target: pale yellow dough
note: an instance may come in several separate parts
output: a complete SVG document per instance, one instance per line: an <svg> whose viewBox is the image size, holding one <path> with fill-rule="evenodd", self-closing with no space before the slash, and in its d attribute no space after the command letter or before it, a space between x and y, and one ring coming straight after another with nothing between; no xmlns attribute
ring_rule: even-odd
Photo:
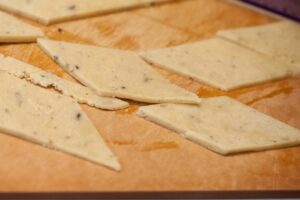
<svg viewBox="0 0 300 200"><path fill-rule="evenodd" d="M249 151L258 151L276 148L295 146L300 144L300 131L280 121L261 113L256 110L228 97L223 96L204 99L200 106L191 105L165 104L155 105L140 107L138 115L177 132L184 137L220 154L228 154Z"/></svg>
<svg viewBox="0 0 300 200"><path fill-rule="evenodd" d="M36 41L37 37L41 37L44 35L42 31L38 28L25 23L21 21L13 16L8 14L1 11L0 12L0 43L15 43L28 42L32 42Z"/></svg>
<svg viewBox="0 0 300 200"><path fill-rule="evenodd" d="M270 56L275 60L279 62L297 67L298 75L300 72L300 25L294 22L286 21L282 21L265 25L244 28L225 30L218 32L218 36L222 37L246 47L256 51Z"/></svg>
<svg viewBox="0 0 300 200"><path fill-rule="evenodd" d="M56 23L64 21L106 13L114 11L122 10L138 6L148 5L151 3L162 2L167 0L53 0L0 0L0 8L18 15L20 15L39 22L46 24Z"/></svg>
<svg viewBox="0 0 300 200"><path fill-rule="evenodd" d="M0 87L1 96L0 103L0 131L24 139L52 148L59 150L116 170L121 170L120 164L98 132L86 115L81 109L79 105L70 98L38 87L25 81L10 75L0 70L0 78L1 82Z"/></svg>
<svg viewBox="0 0 300 200"><path fill-rule="evenodd" d="M38 68L10 57L5 57L0 55L0 69L6 72L19 78L25 78L33 83L46 88L51 87L55 88L56 90L60 92L64 95L69 96L75 99L79 103L83 103L97 108L109 110L116 110L125 108L130 105L126 102L118 99L106 97L102 97L98 95L90 89L79 84L60 78L55 75L42 70Z"/></svg>
<svg viewBox="0 0 300 200"><path fill-rule="evenodd" d="M296 74L297 68L292 66L276 62L271 58L260 54L235 44L219 38L211 39L184 45L163 49L154 50L140 53L141 56L146 60L160 67L195 79L209 85L226 91L263 82L282 78Z"/></svg>
<svg viewBox="0 0 300 200"><path fill-rule="evenodd" d="M62 68L79 81L92 89L102 96L116 97L149 103L163 103L167 102L182 103L199 104L201 101L196 94L187 91L173 84L156 72L134 52L104 48L93 46L70 43L44 39L39 39L38 44L49 56L59 63Z"/></svg>

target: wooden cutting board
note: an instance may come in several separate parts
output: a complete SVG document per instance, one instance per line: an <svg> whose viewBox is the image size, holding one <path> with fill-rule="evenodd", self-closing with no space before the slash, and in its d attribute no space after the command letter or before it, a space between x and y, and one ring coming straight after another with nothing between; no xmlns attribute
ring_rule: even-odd
<svg viewBox="0 0 300 200"><path fill-rule="evenodd" d="M254 191L263 190L300 190L300 147L296 147L255 153L247 153L230 156L221 156L181 137L173 132L138 117L134 114L140 104L132 102L130 108L115 112L103 111L83 105L84 109L111 148L119 158L123 168L119 173L69 155L42 147L4 134L0 134L0 192L74 192L145 191L215 191L224 190L233 191L250 190ZM157 6L58 24L46 27L23 19L25 21L43 28L49 38L116 48L134 50L145 50L177 45L191 42L211 37L220 29L248 26L270 23L276 20L220 0L186 0ZM158 72L162 74L176 84L198 94L202 97L221 95L228 95L262 112L300 129L300 76L277 81L237 90L227 93L220 91L179 75L156 68ZM11 56L42 68L68 79L72 79L66 74L34 44L0 45L0 53Z"/></svg>

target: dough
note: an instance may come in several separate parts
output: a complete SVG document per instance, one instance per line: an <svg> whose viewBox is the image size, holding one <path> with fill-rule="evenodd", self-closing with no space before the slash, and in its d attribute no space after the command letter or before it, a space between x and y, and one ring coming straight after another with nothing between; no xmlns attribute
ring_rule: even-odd
<svg viewBox="0 0 300 200"><path fill-rule="evenodd" d="M169 102L199 104L201 100L199 99L197 95L187 91L171 83L153 70L150 66L145 63L139 56L132 52L86 45L49 40L45 39L42 39L38 41L39 46L51 57L62 66L61 67L80 82L94 90L100 95L105 96L124 98L142 102L155 103Z"/></svg>
<svg viewBox="0 0 300 200"><path fill-rule="evenodd" d="M32 42L36 41L37 37L39 37L43 36L43 32L40 29L25 23L10 15L0 11L0 43L15 43L28 42Z"/></svg>
<svg viewBox="0 0 300 200"><path fill-rule="evenodd" d="M226 91L242 87L285 77L293 75L297 69L292 66L274 62L273 59L247 49L222 39L216 38L198 42L175 47L144 52L140 54L146 61L153 63L162 68L182 74L195 79L201 82Z"/></svg>
<svg viewBox="0 0 300 200"><path fill-rule="evenodd" d="M59 0L55 1L51 0L0 0L0 8L7 11L14 13L45 24L56 23L64 21L106 13L119 10L122 10L142 5L148 5L151 3L166 1L164 0Z"/></svg>
<svg viewBox="0 0 300 200"><path fill-rule="evenodd" d="M164 104L140 107L137 115L144 117L149 120L159 124L167 128L174 130L188 139L200 144L209 149L222 154L226 154L250 151L256 151L300 145L300 131L284 123L259 112L235 100L228 97L223 96L204 99L200 106L190 105L168 104Z"/></svg>
<svg viewBox="0 0 300 200"><path fill-rule="evenodd" d="M68 97L40 88L25 81L0 71L0 78L1 82L0 87L1 96L0 103L0 131L24 139L52 148L68 153L93 162L99 164L109 167L116 170L120 170L120 164L98 132L86 115L81 109L78 104Z"/></svg>
<svg viewBox="0 0 300 200"><path fill-rule="evenodd" d="M4 58L2 55L2 59L0 56L0 69L6 72L19 78L24 78L30 81L35 84L39 85L46 88L51 87L55 88L56 90L60 92L64 95L69 96L75 99L79 103L83 103L95 107L102 109L112 110L116 110L125 108L130 105L126 102L118 99L106 97L102 97L98 95L90 89L81 85L58 77L53 74L43 71L38 68L23 62L17 60L13 58L8 57Z"/></svg>
<svg viewBox="0 0 300 200"><path fill-rule="evenodd" d="M297 67L298 75L300 72L300 25L296 23L288 21L283 21L275 23L253 27L234 29L230 30L226 30L218 32L218 36L222 37L259 52L271 56L275 60L279 62Z"/></svg>

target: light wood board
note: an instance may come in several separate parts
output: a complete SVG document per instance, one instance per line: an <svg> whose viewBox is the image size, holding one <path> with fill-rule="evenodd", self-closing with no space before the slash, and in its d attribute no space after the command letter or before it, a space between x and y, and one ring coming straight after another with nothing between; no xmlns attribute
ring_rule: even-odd
<svg viewBox="0 0 300 200"><path fill-rule="evenodd" d="M300 147L296 147L255 153L248 153L229 156L221 156L181 137L173 132L140 118L135 115L138 105L132 102L129 109L113 112L103 111L86 106L82 106L108 144L119 158L124 169L119 173L69 155L48 149L4 134L0 134L0 192L12 192L91 191L95 192L116 191L187 191L227 190L231 191L252 190L300 190ZM23 20L42 28L49 38L116 48L134 50L145 50L170 46L191 42L211 37L220 29L239 27L269 23L276 20L269 17L245 9L221 0L188 0L147 8L139 9L64 23L54 25L47 27L25 20ZM229 95L254 108L286 123L300 129L300 76L258 85L225 93L179 75L156 68L159 72L176 84L198 94L203 97L222 95ZM70 79L63 71L34 44L0 45L0 53L19 59L47 70L65 78ZM58 28L63 29L61 33Z"/></svg>

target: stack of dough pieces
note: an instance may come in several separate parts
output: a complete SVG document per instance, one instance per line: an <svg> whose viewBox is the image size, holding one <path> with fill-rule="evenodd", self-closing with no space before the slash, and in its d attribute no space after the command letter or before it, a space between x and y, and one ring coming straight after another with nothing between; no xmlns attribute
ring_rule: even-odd
<svg viewBox="0 0 300 200"><path fill-rule="evenodd" d="M0 8L7 11L14 13L45 24L50 24L85 17L121 10L143 5L147 5L151 3L166 1L167 0L60 0L53 2L53 0L0 0Z"/></svg>
<svg viewBox="0 0 300 200"><path fill-rule="evenodd" d="M43 32L40 29L27 24L10 15L0 11L0 43L13 43L28 42L32 42L36 41L37 38L43 36Z"/></svg>

